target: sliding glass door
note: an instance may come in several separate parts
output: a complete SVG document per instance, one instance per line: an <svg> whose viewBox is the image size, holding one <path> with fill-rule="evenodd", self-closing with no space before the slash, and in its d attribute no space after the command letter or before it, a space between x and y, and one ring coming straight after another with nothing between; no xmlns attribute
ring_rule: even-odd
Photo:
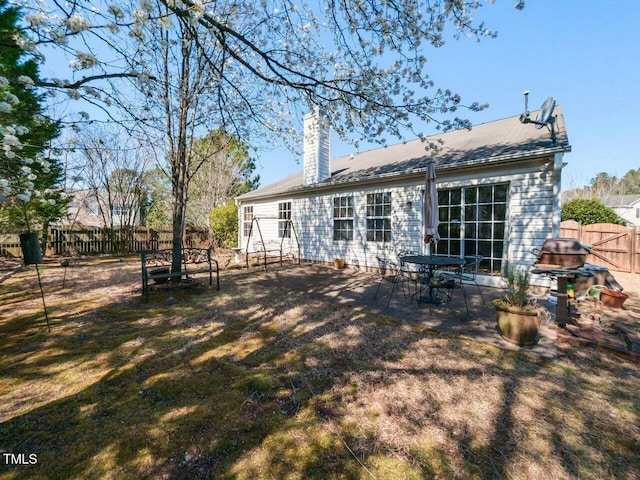
<svg viewBox="0 0 640 480"><path fill-rule="evenodd" d="M437 244L436 253L444 255L460 256L471 255L482 255L484 259L480 266L482 272L488 274L499 275L501 271L503 254L505 245L508 184L499 184L449 189L438 189L440 227L439 232L441 239Z"/></svg>

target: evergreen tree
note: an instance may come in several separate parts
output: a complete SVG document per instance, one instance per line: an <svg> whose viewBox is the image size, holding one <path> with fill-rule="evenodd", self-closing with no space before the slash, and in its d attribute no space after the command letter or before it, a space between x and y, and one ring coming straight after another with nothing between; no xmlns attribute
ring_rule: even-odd
<svg viewBox="0 0 640 480"><path fill-rule="evenodd" d="M186 219L188 224L196 226L204 226L209 225L209 217L213 209L226 204L237 196L257 188L260 180L259 176L254 174L256 166L254 160L250 157L248 147L235 137L221 130L215 130L195 142L194 149L195 155L199 160L197 164L197 170L191 172L190 188L187 203Z"/></svg>
<svg viewBox="0 0 640 480"><path fill-rule="evenodd" d="M49 224L64 215L68 201L59 187L63 184L64 174L59 161L48 156L51 141L59 135L59 125L43 116L43 95L37 92L36 86L39 81L37 57L26 51L19 42L23 35L19 27L20 13L18 9L7 5L6 0L0 0L0 142L0 193L4 197L0 207L0 225L6 230L17 231L38 227L46 231Z"/></svg>

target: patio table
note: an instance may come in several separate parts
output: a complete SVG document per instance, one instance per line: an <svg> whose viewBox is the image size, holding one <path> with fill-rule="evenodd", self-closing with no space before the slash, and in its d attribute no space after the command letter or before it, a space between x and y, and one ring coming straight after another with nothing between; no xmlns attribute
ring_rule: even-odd
<svg viewBox="0 0 640 480"><path fill-rule="evenodd" d="M431 283L434 273L437 269L449 267L462 267L465 263L464 258L450 256L438 255L407 255L400 258L401 262L419 265L421 269L427 276L426 283L429 287L427 297L421 297L417 291L418 300L425 303L438 304L443 300L432 293L434 289Z"/></svg>

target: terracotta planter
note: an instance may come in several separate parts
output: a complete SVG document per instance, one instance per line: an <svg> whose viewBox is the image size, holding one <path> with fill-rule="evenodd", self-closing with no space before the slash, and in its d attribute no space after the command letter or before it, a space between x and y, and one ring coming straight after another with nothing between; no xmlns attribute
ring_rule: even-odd
<svg viewBox="0 0 640 480"><path fill-rule="evenodd" d="M604 306L612 308L621 308L624 303L628 297L628 295L622 292L609 289L603 287L600 292L600 300Z"/></svg>
<svg viewBox="0 0 640 480"><path fill-rule="evenodd" d="M496 299L491 301L496 309L496 318L499 331L503 339L519 346L532 346L538 343L539 339L540 321L538 314L538 309L528 310L518 308L507 305L502 299Z"/></svg>
<svg viewBox="0 0 640 480"><path fill-rule="evenodd" d="M339 269L340 269L344 268L345 264L345 263L344 259L340 258L337 258L333 260L334 268Z"/></svg>

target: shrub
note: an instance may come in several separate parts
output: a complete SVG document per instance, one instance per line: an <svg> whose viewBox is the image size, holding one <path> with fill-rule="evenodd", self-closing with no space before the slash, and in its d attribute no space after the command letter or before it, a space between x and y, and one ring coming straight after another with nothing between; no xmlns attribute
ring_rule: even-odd
<svg viewBox="0 0 640 480"><path fill-rule="evenodd" d="M612 209L607 207L596 199L575 199L561 206L561 221L574 220L582 225L587 225L597 223L610 223L624 225L625 223Z"/></svg>
<svg viewBox="0 0 640 480"><path fill-rule="evenodd" d="M529 297L528 292L530 285L530 274L529 270L520 268L518 269L506 263L504 268L503 275L507 285L506 286L504 300L511 306L523 309L533 307L531 299Z"/></svg>
<svg viewBox="0 0 640 480"><path fill-rule="evenodd" d="M210 214L210 225L214 239L220 247L232 248L237 246L238 230L238 212L234 202L230 202L212 210Z"/></svg>

